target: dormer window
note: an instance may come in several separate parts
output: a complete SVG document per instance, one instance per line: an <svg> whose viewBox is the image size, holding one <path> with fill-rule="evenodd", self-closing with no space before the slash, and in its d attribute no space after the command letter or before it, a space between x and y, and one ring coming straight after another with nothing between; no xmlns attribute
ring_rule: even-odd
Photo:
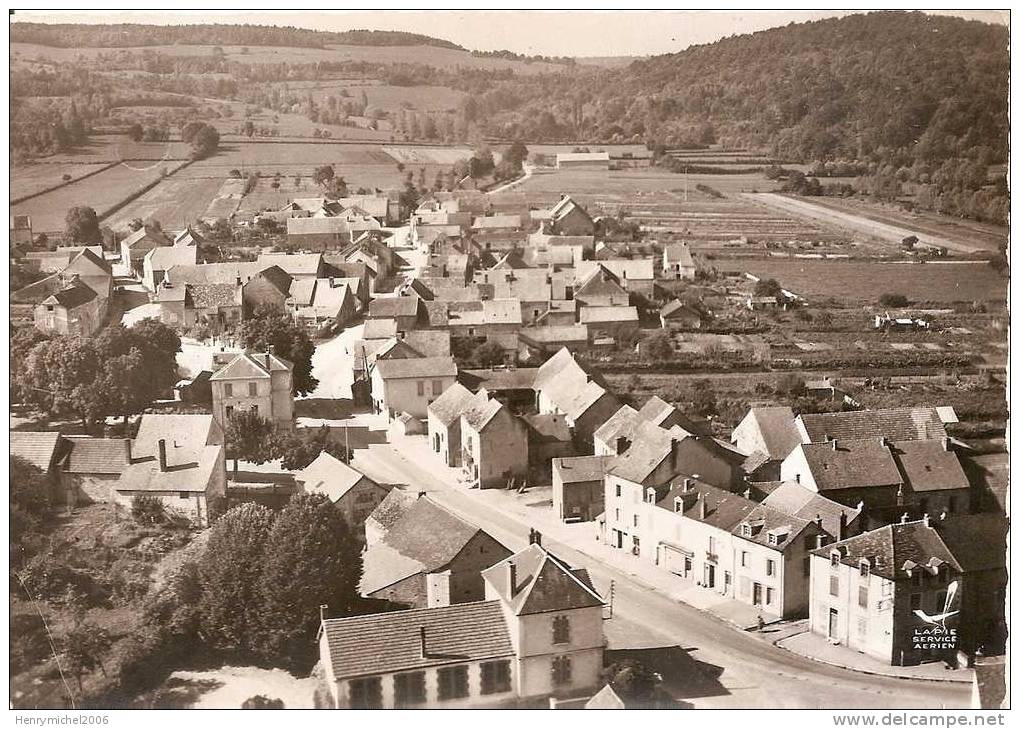
<svg viewBox="0 0 1020 729"><path fill-rule="evenodd" d="M859 571L861 578L868 578L870 575L870 563L866 560L862 560L859 564Z"/></svg>
<svg viewBox="0 0 1020 729"><path fill-rule="evenodd" d="M752 536L752 528L750 524L745 523L741 525L741 537L748 537Z"/></svg>
<svg viewBox="0 0 1020 729"><path fill-rule="evenodd" d="M778 539L778 535L771 531L768 535L768 544L773 546L778 545L779 540Z"/></svg>
<svg viewBox="0 0 1020 729"><path fill-rule="evenodd" d="M830 554L830 563L831 567L836 568L840 567L841 561L841 554L837 551L832 551Z"/></svg>

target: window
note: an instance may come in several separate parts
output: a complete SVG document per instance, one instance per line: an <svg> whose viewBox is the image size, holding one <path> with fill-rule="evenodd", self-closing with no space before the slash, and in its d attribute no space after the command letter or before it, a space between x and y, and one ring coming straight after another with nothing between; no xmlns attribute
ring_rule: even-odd
<svg viewBox="0 0 1020 729"><path fill-rule="evenodd" d="M432 380L432 395L436 396L441 394L443 390L442 385L442 381L437 379L438 380Z"/></svg>
<svg viewBox="0 0 1020 729"><path fill-rule="evenodd" d="M394 701L396 707L405 707L425 703L426 693L425 676L424 672L399 673L394 675Z"/></svg>
<svg viewBox="0 0 1020 729"><path fill-rule="evenodd" d="M913 611L921 608L921 597L922 597L920 593L912 593L910 596L910 609Z"/></svg>
<svg viewBox="0 0 1020 729"><path fill-rule="evenodd" d="M620 520L620 511L618 507L616 510L615 508L615 519L618 523Z"/></svg>
<svg viewBox="0 0 1020 729"><path fill-rule="evenodd" d="M774 600L774 594L775 592L773 588L767 586L766 591L766 605L771 605Z"/></svg>
<svg viewBox="0 0 1020 729"><path fill-rule="evenodd" d="M752 536L752 527L748 524L741 524L741 536L748 537Z"/></svg>
<svg viewBox="0 0 1020 729"><path fill-rule="evenodd" d="M839 596L839 578L835 575L830 576L830 581L829 592L831 596Z"/></svg>
<svg viewBox="0 0 1020 729"><path fill-rule="evenodd" d="M224 383L223 388L224 397L233 397L233 387L231 383Z"/></svg>
<svg viewBox="0 0 1020 729"><path fill-rule="evenodd" d="M771 545L778 545L778 534L769 532L768 537L768 543Z"/></svg>
<svg viewBox="0 0 1020 729"><path fill-rule="evenodd" d="M249 382L248 385L248 395L252 397L257 396L258 392L258 386L256 382Z"/></svg>
<svg viewBox="0 0 1020 729"><path fill-rule="evenodd" d="M893 591L893 583L888 581L881 581L882 587L882 596L888 596L892 595Z"/></svg>
<svg viewBox="0 0 1020 729"><path fill-rule="evenodd" d="M425 382L420 379L417 383L417 396L424 396L425 392L424 391Z"/></svg>
<svg viewBox="0 0 1020 729"><path fill-rule="evenodd" d="M859 566L860 576L863 579L867 579L870 575L870 566L868 562L862 561Z"/></svg>
<svg viewBox="0 0 1020 729"><path fill-rule="evenodd" d="M378 676L351 680L349 685L350 689L350 708L355 709L374 709L381 708L382 693L381 688L381 680Z"/></svg>
<svg viewBox="0 0 1020 729"><path fill-rule="evenodd" d="M556 656L552 662L552 681L554 686L563 686L571 683L571 659L567 656Z"/></svg>
<svg viewBox="0 0 1020 729"><path fill-rule="evenodd" d="M840 556L838 552L833 552L830 556L830 565L835 568L839 566L841 562Z"/></svg>
<svg viewBox="0 0 1020 729"><path fill-rule="evenodd" d="M860 607L864 608L868 608L868 587L864 586L859 586L858 591L858 603Z"/></svg>
<svg viewBox="0 0 1020 729"><path fill-rule="evenodd" d="M617 483L615 487L616 495L617 498L620 498L622 495L622 488L621 484Z"/></svg>
<svg viewBox="0 0 1020 729"><path fill-rule="evenodd" d="M553 643L557 644L570 643L570 625L568 616L555 616L552 621L553 635Z"/></svg>
<svg viewBox="0 0 1020 729"><path fill-rule="evenodd" d="M233 411L233 406L226 406L225 409L225 413L228 420L229 420L232 415Z"/></svg>
<svg viewBox="0 0 1020 729"><path fill-rule="evenodd" d="M438 671L439 700L461 698L468 695L468 683L467 666L457 666L441 668Z"/></svg>
<svg viewBox="0 0 1020 729"><path fill-rule="evenodd" d="M639 523L639 518L637 514L633 515L633 525L635 528L638 527Z"/></svg>
<svg viewBox="0 0 1020 729"><path fill-rule="evenodd" d="M181 491L180 493L179 491L179 499L189 499L190 497L190 493L185 491Z"/></svg>
<svg viewBox="0 0 1020 729"><path fill-rule="evenodd" d="M776 562L772 559L768 559L766 562L766 576L776 576Z"/></svg>
<svg viewBox="0 0 1020 729"><path fill-rule="evenodd" d="M750 562L749 555L748 551L742 551L741 554L740 563L742 567L748 567Z"/></svg>
<svg viewBox="0 0 1020 729"><path fill-rule="evenodd" d="M510 665L509 661L494 661L481 664L481 692L483 695L507 692L511 690L511 682Z"/></svg>

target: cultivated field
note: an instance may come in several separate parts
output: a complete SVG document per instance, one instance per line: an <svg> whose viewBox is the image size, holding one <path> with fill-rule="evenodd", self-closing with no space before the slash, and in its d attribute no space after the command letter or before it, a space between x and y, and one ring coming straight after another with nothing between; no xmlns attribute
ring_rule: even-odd
<svg viewBox="0 0 1020 729"><path fill-rule="evenodd" d="M33 232L54 232L63 230L66 211L72 207L82 205L93 207L100 216L164 175L172 172L185 163L172 160L165 162L144 162L128 161L85 179L14 205L10 209L11 214L27 214L31 216Z"/></svg>
<svg viewBox="0 0 1020 729"><path fill-rule="evenodd" d="M719 263L719 268L748 271L760 277L775 278L785 287L811 300L831 298L844 302L877 304L880 296L886 293L900 293L913 302L943 302L1001 300L1006 296L1007 280L983 262L926 263L922 264L903 262L836 262L813 259L772 259L768 260L747 260Z"/></svg>
<svg viewBox="0 0 1020 729"><path fill-rule="evenodd" d="M272 85L282 90L286 89L302 99L310 92L317 104L324 104L330 95L342 100L345 92L349 98L357 100L364 91L370 109L374 108L396 113L401 108L422 111L445 111L457 109L466 96L464 92L441 86L396 86L383 84L376 81L359 79L344 79L333 81L292 81Z"/></svg>
<svg viewBox="0 0 1020 729"><path fill-rule="evenodd" d="M35 194L54 186L64 184L63 175L71 175L72 181L102 169L107 165L103 163L87 163L57 162L51 163L44 162L35 164L19 165L10 169L10 187L9 191L10 199L20 198L29 195Z"/></svg>
<svg viewBox="0 0 1020 729"><path fill-rule="evenodd" d="M126 228L128 223L137 218L144 220L153 219L159 221L167 230L177 230L204 217L211 201L217 196L223 180L211 178L180 177L176 175L164 180L154 188L132 202L104 221L105 225L116 231Z"/></svg>

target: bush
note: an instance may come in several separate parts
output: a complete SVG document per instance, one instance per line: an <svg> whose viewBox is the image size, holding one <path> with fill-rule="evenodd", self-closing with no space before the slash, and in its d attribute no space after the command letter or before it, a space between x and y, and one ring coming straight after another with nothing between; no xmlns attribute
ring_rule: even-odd
<svg viewBox="0 0 1020 729"><path fill-rule="evenodd" d="M245 700L241 705L241 709L285 709L284 702L280 699L270 699L263 695L256 695Z"/></svg>
<svg viewBox="0 0 1020 729"><path fill-rule="evenodd" d="M164 524L167 520L167 516L164 504L158 497L143 495L138 495L132 498L131 507L131 513L133 518L140 523L147 524Z"/></svg>
<svg viewBox="0 0 1020 729"><path fill-rule="evenodd" d="M886 293L881 295L879 302L884 306L899 308L904 307L908 305L908 300L905 295L894 293Z"/></svg>

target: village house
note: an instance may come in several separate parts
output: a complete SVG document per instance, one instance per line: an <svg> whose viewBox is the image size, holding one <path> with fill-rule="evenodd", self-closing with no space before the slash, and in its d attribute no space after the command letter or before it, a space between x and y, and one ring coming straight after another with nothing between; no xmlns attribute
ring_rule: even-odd
<svg viewBox="0 0 1020 729"><path fill-rule="evenodd" d="M367 230L378 230L380 226L374 218L341 213L340 215L325 217L292 217L287 219L287 243L296 250L314 250L339 249L351 243L352 238Z"/></svg>
<svg viewBox="0 0 1020 729"><path fill-rule="evenodd" d="M574 440L574 435L564 415L559 413L528 413L521 416L528 429L529 472L531 481L538 483L549 483L552 476L552 459L572 457L579 452Z"/></svg>
<svg viewBox="0 0 1020 729"><path fill-rule="evenodd" d="M176 246L172 245L155 247L148 251L143 258L142 284L150 292L156 291L158 287L164 280L167 272L175 266L189 266L198 264L198 246Z"/></svg>
<svg viewBox="0 0 1020 729"><path fill-rule="evenodd" d="M131 447L131 464L126 466L111 491L112 500L119 506L130 509L134 496L147 496L159 499L170 514L178 515L200 526L208 526L210 509L226 499L226 479L223 431L211 415L160 415L144 414Z"/></svg>
<svg viewBox="0 0 1020 729"><path fill-rule="evenodd" d="M630 307L630 294L621 286L617 277L605 267L598 265L591 269L589 273L576 281L573 290L573 298L585 307Z"/></svg>
<svg viewBox="0 0 1020 729"><path fill-rule="evenodd" d="M523 362L542 358L564 348L571 352L581 353L589 349L589 336L587 326L580 324L535 326L521 328L518 333L519 348L518 359Z"/></svg>
<svg viewBox="0 0 1020 729"><path fill-rule="evenodd" d="M506 487L508 483L526 480L528 473L528 427L499 400L477 397L460 416L461 464L471 481L480 488Z"/></svg>
<svg viewBox="0 0 1020 729"><path fill-rule="evenodd" d="M130 438L99 438L83 436L62 436L69 449L61 465L61 479L63 494L62 503L66 503L70 509L80 504L112 502L112 490L126 467L132 463L132 442Z"/></svg>
<svg viewBox="0 0 1020 729"><path fill-rule="evenodd" d="M596 455L619 455L626 451L635 439L637 430L642 423L649 423L662 429L674 431L687 435L711 435L710 423L687 417L674 406L667 403L657 396L651 396L638 411L627 405L621 406L593 435L593 442Z"/></svg>
<svg viewBox="0 0 1020 729"><path fill-rule="evenodd" d="M851 411L828 413L804 414L797 417L794 422L803 443L819 443L834 439L842 440L886 437L894 441L917 440L936 440L946 437L945 423L956 422L957 418L951 407L917 407Z"/></svg>
<svg viewBox="0 0 1020 729"><path fill-rule="evenodd" d="M990 651L1001 650L1005 629L1004 613L1006 576L1005 521L1000 515L983 514L959 517L907 519L816 549L811 553L810 626L811 631L845 647L892 665L909 665L938 660L954 660L958 649L970 653L985 645ZM972 536L980 532L985 539L977 542Z"/></svg>
<svg viewBox="0 0 1020 729"><path fill-rule="evenodd" d="M590 276L592 271L602 268L608 271L616 280L623 289L632 294L638 294L649 299L653 298L654 292L654 269L653 260L649 258L612 258L595 261L580 261L575 267L575 281L582 282Z"/></svg>
<svg viewBox="0 0 1020 729"><path fill-rule="evenodd" d="M371 373L371 393L374 410L378 413L386 413L390 421L401 412L423 420L427 417L427 406L456 381L457 365L451 356L433 357L380 360L376 361Z"/></svg>
<svg viewBox="0 0 1020 729"><path fill-rule="evenodd" d="M418 328L421 315L421 300L414 296L398 296L372 299L367 314L368 319L390 319L396 322L397 332L404 332Z"/></svg>
<svg viewBox="0 0 1020 729"><path fill-rule="evenodd" d="M553 235L582 236L593 236L595 232L595 225L593 220L586 210L566 194L551 209L545 226L548 233ZM571 155L567 155L569 165L574 162ZM558 160L565 155L558 155ZM606 164L608 167L608 157L606 157Z"/></svg>
<svg viewBox="0 0 1020 729"><path fill-rule="evenodd" d="M884 437L862 439L832 440L826 443L801 444L783 461L780 472L783 481L794 481L835 501L850 506L863 503L871 523L889 523L905 512L913 514L936 513L964 514L970 511L971 487L957 455L950 448L949 438L934 440L892 441Z"/></svg>
<svg viewBox="0 0 1020 729"><path fill-rule="evenodd" d="M258 353L245 351L236 355L230 361L214 372L210 379L212 390L213 414L219 424L225 428L234 412L252 412L285 428L292 427L294 410L292 387L293 383L293 365L272 353Z"/></svg>
<svg viewBox="0 0 1020 729"><path fill-rule="evenodd" d="M47 496L56 503L66 503L66 493L62 480L62 464L68 452L68 445L58 431L9 431L10 456L20 458L36 468L44 475L49 492Z"/></svg>
<svg viewBox="0 0 1020 729"><path fill-rule="evenodd" d="M604 604L585 570L573 568L535 543L484 571L485 601L335 619L323 618L319 636L320 660L335 708L481 708L539 706L551 696L566 697L589 694L599 685L605 646L602 612ZM387 645L388 651L379 652L378 645Z"/></svg>
<svg viewBox="0 0 1020 729"><path fill-rule="evenodd" d="M34 309L34 326L44 333L72 336L89 336L102 327L103 323L101 300L90 287L76 280L66 288L60 290L42 300Z"/></svg>
<svg viewBox="0 0 1020 729"><path fill-rule="evenodd" d="M321 253L268 253L262 252L257 259L256 271L263 271L275 265L295 280L322 278L327 278L330 274L329 267L325 262Z"/></svg>
<svg viewBox="0 0 1020 729"><path fill-rule="evenodd" d="M610 170L610 158L608 152L573 152L571 153L558 153L556 156L556 164L557 168L576 168Z"/></svg>
<svg viewBox="0 0 1020 729"><path fill-rule="evenodd" d="M679 280L694 280L697 269L689 247L685 241L664 246L662 272L671 278Z"/></svg>
<svg viewBox="0 0 1020 729"><path fill-rule="evenodd" d="M441 395L428 405L428 436L432 450L438 454L446 465L456 467L461 465L461 443L460 416L478 396L487 400L487 394L482 392L477 395L466 388L458 382L453 382Z"/></svg>
<svg viewBox="0 0 1020 729"><path fill-rule="evenodd" d="M141 275L143 271L143 261L147 254L152 250L158 247L171 247L173 243L157 224L147 223L137 230L130 233L120 243L121 263L128 273L134 275Z"/></svg>
<svg viewBox="0 0 1020 729"><path fill-rule="evenodd" d="M559 519L567 522L582 521L592 521L604 511L604 476L613 463L613 456L595 455L557 458L552 459L552 490L553 512Z"/></svg>
<svg viewBox="0 0 1020 729"><path fill-rule="evenodd" d="M583 306L578 310L580 323L587 327L590 335L596 341L607 337L615 342L623 342L628 341L636 334L639 327L639 317L636 307L624 306Z"/></svg>
<svg viewBox="0 0 1020 729"><path fill-rule="evenodd" d="M771 407L752 407L731 433L731 440L738 449L756 457L756 467L747 473L753 481L773 481L779 479L781 462L801 443L801 436L797 429L793 410L785 405Z"/></svg>
<svg viewBox="0 0 1020 729"><path fill-rule="evenodd" d="M563 347L541 366L535 378L536 408L539 413L561 413L565 415L569 426L573 429L577 441L590 446L594 432L619 409L619 403L615 396L575 361L569 350Z"/></svg>
<svg viewBox="0 0 1020 729"><path fill-rule="evenodd" d="M663 329L690 330L697 330L702 328L705 317L699 309L676 298L662 307L660 311L660 324Z"/></svg>
<svg viewBox="0 0 1020 729"><path fill-rule="evenodd" d="M291 291L291 287L295 283L293 278L279 267L274 265L260 271L251 278L241 283L242 315L249 318L254 312L260 309L271 309L277 311L287 311L286 303Z"/></svg>
<svg viewBox="0 0 1020 729"><path fill-rule="evenodd" d="M333 331L348 324L356 315L358 304L351 289L339 279L333 277L321 279L305 279L293 285L294 293L286 303L295 320L315 336Z"/></svg>
<svg viewBox="0 0 1020 729"><path fill-rule="evenodd" d="M324 495L341 511L348 526L362 542L365 542L365 522L369 516L386 496L389 489L375 482L343 461L323 450L310 464L296 473L295 477L304 492Z"/></svg>
<svg viewBox="0 0 1020 729"><path fill-rule="evenodd" d="M462 520L425 496L412 500L397 499L400 503L397 515L382 533L372 532L363 557L364 569L359 590L365 597L386 600L397 605L414 608L433 607L484 600L485 593L481 572L509 555L510 551L484 531Z"/></svg>
<svg viewBox="0 0 1020 729"><path fill-rule="evenodd" d="M258 273L271 267L260 268L258 262L228 261L230 262L208 263L189 265L177 265L166 271L165 281L174 285L215 283L220 284L234 284L239 286L253 279Z"/></svg>

